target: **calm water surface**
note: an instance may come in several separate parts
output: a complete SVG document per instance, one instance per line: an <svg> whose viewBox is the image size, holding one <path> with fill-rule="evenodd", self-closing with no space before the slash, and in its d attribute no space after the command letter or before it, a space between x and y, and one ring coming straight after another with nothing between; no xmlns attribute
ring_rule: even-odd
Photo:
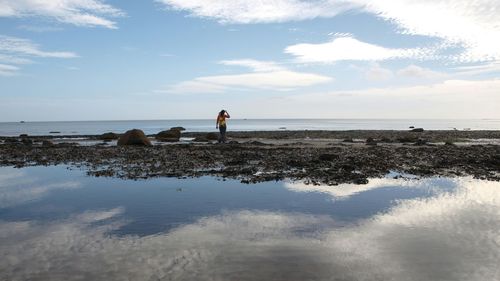
<svg viewBox="0 0 500 281"><path fill-rule="evenodd" d="M175 179L165 178L140 181L87 177L83 171L66 169L62 167L0 168L0 280L500 280L500 183L463 178L445 178L415 179L409 176L396 179L391 175L381 179L371 179L367 185L312 186L297 182L272 182L250 185L208 177L193 179Z"/></svg>

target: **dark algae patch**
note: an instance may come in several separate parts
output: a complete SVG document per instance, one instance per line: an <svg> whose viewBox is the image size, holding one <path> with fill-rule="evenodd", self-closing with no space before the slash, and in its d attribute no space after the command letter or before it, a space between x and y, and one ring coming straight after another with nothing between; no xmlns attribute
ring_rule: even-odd
<svg viewBox="0 0 500 281"><path fill-rule="evenodd" d="M20 167L39 165L52 165L65 164L86 169L89 175L135 179L142 179L156 177L195 177L209 175L239 179L246 183L288 179L306 180L312 184L366 183L368 177L382 177L390 171L405 172L421 176L454 176L471 175L477 178L500 181L500 146L492 144L484 145L432 145L425 141L421 141L416 144L386 143L381 142L376 145L367 145L363 143L335 143L325 146L303 143L274 144L240 138L227 144L196 143L139 147L131 146L81 146L72 144L43 146L43 145L6 142L0 146L0 165ZM451 135L424 132L433 141L449 139ZM406 131L399 135L395 131L390 134L386 134L386 138L395 139L408 136ZM360 138L355 133L338 133L341 138ZM372 133L362 135L373 135L374 141L380 140L383 136ZM288 133L294 136L311 132ZM275 132L270 132L268 136L274 137ZM472 132L467 132L467 136L474 136ZM421 140L426 136L418 135ZM463 137L457 134L451 137ZM265 133L258 133L260 138Z"/></svg>

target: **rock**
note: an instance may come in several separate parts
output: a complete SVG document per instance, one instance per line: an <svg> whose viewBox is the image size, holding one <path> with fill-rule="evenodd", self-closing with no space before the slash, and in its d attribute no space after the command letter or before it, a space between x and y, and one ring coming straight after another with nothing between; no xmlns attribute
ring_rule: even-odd
<svg viewBox="0 0 500 281"><path fill-rule="evenodd" d="M368 184L368 182L369 182L367 178L356 178L355 180L354 178L354 183L360 185L364 184Z"/></svg>
<svg viewBox="0 0 500 281"><path fill-rule="evenodd" d="M158 133L155 137L157 140L165 142L178 142L180 139L181 134L180 130L173 129L169 129L171 130L162 131Z"/></svg>
<svg viewBox="0 0 500 281"><path fill-rule="evenodd" d="M404 137L397 138L397 142L398 141L402 143L408 143L417 141L417 138L413 137L404 136Z"/></svg>
<svg viewBox="0 0 500 281"><path fill-rule="evenodd" d="M409 131L411 132L424 132L424 129L422 128L415 128L411 130Z"/></svg>
<svg viewBox="0 0 500 281"><path fill-rule="evenodd" d="M339 156L335 154L323 154L319 155L319 160L324 161L332 161L339 158Z"/></svg>
<svg viewBox="0 0 500 281"><path fill-rule="evenodd" d="M206 142L210 141L204 136L200 136L202 137L197 137L193 139L193 142Z"/></svg>
<svg viewBox="0 0 500 281"><path fill-rule="evenodd" d="M7 138L3 141L6 143L13 144L21 142L17 139L15 138Z"/></svg>
<svg viewBox="0 0 500 281"><path fill-rule="evenodd" d="M367 145L377 145L377 143L373 138L369 137L368 139L367 137L366 144Z"/></svg>
<svg viewBox="0 0 500 281"><path fill-rule="evenodd" d="M211 132L209 133L207 133L206 138L208 140L217 140L219 139L219 135L217 133Z"/></svg>
<svg viewBox="0 0 500 281"><path fill-rule="evenodd" d="M111 132L107 132L109 133L105 133L99 136L99 139L102 140L109 141L111 140L115 140L119 138L119 135Z"/></svg>
<svg viewBox="0 0 500 281"><path fill-rule="evenodd" d="M50 131L49 134L59 134L62 132L58 131Z"/></svg>
<svg viewBox="0 0 500 281"><path fill-rule="evenodd" d="M117 144L121 146L124 145L133 145L152 146L151 142L147 137L142 130L137 129L133 129L128 131L119 138Z"/></svg>
<svg viewBox="0 0 500 281"><path fill-rule="evenodd" d="M219 139L219 135L218 133L210 132L205 135L201 136L198 136L192 141L197 142L204 142L215 141Z"/></svg>
<svg viewBox="0 0 500 281"><path fill-rule="evenodd" d="M390 143L393 141L391 139L386 137L382 137L380 141L386 143Z"/></svg>
<svg viewBox="0 0 500 281"><path fill-rule="evenodd" d="M427 144L427 140L423 139L420 139L420 138L413 144L418 146L425 145Z"/></svg>
<svg viewBox="0 0 500 281"><path fill-rule="evenodd" d="M60 142L62 143L58 143L57 146L62 147L74 147L79 146L79 144L75 142Z"/></svg>
<svg viewBox="0 0 500 281"><path fill-rule="evenodd" d="M456 145L451 141L447 141L446 140L445 145Z"/></svg>
<svg viewBox="0 0 500 281"><path fill-rule="evenodd" d="M28 138L24 138L20 141L24 144L27 145L31 145L33 144L33 140L32 140Z"/></svg>
<svg viewBox="0 0 500 281"><path fill-rule="evenodd" d="M414 129L416 127L412 126L409 126L410 129Z"/></svg>
<svg viewBox="0 0 500 281"><path fill-rule="evenodd" d="M52 141L48 140L43 140L42 142L42 146L45 147L53 147L54 145L54 143Z"/></svg>
<svg viewBox="0 0 500 281"><path fill-rule="evenodd" d="M258 141L250 141L252 142L247 142L247 144L254 145L267 145L265 143Z"/></svg>
<svg viewBox="0 0 500 281"><path fill-rule="evenodd" d="M344 142L352 143L355 141L351 138L347 138L342 141Z"/></svg>
<svg viewBox="0 0 500 281"><path fill-rule="evenodd" d="M184 131L187 130L183 127L179 126L175 127L170 128L170 130Z"/></svg>
<svg viewBox="0 0 500 281"><path fill-rule="evenodd" d="M22 138L27 138L28 136L28 134L20 134L19 137Z"/></svg>

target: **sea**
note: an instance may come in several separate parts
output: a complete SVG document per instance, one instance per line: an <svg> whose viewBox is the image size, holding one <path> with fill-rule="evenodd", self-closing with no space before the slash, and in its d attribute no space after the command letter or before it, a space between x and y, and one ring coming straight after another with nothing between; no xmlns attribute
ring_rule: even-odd
<svg viewBox="0 0 500 281"><path fill-rule="evenodd" d="M230 119L228 123L228 129L235 131L251 131L290 130L406 130L412 126L423 128L427 130L500 130L500 119ZM189 132L206 132L215 130L215 120L200 119L198 120L134 120L112 121L69 121L35 122L26 121L14 122L0 122L0 136L17 136L21 134L36 135L91 135L109 132L121 133L134 128L141 129L147 134L154 134L172 127L181 126Z"/></svg>

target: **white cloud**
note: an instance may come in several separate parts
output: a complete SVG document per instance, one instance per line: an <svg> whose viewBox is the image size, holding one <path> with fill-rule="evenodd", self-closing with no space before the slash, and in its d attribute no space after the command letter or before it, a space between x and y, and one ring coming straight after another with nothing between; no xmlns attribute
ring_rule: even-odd
<svg viewBox="0 0 500 281"><path fill-rule="evenodd" d="M331 78L325 76L309 73L304 73L284 70L282 71L276 71L251 73L227 75L200 77L196 79L197 81L232 87L254 88L263 89L269 89L286 90L295 88L308 86L316 84L328 82L332 80Z"/></svg>
<svg viewBox="0 0 500 281"><path fill-rule="evenodd" d="M500 59L499 61L489 62L490 63L485 63L474 65L461 66L456 68L458 74L465 75L476 75L493 72L500 72Z"/></svg>
<svg viewBox="0 0 500 281"><path fill-rule="evenodd" d="M18 73L19 67L11 65L1 64L0 65L0 76L12 76Z"/></svg>
<svg viewBox="0 0 500 281"><path fill-rule="evenodd" d="M497 91L500 87L500 79L474 81L470 80L446 80L441 82L424 85L365 89L303 94L287 97L290 101L279 101L283 104L299 104L304 111L314 110L319 113L322 118L328 117L335 118L351 118L355 116L359 118L466 118L474 119L479 118L499 118L498 104L500 104L500 96ZM327 113L332 112L333 116Z"/></svg>
<svg viewBox="0 0 500 281"><path fill-rule="evenodd" d="M403 49L393 48L388 48L360 41L352 37L338 37L329 42L317 44L308 44L304 43L288 46L284 52L295 56L299 62L310 63L333 63L339 61L379 61L404 58L421 59L428 57L434 52L432 49L422 48Z"/></svg>
<svg viewBox="0 0 500 281"><path fill-rule="evenodd" d="M185 94L194 93L220 93L224 92L227 88L225 85L221 85L199 81L195 78L194 80L181 82L167 88L168 89L156 90L152 92L161 94L164 93L177 93L182 94L187 93Z"/></svg>
<svg viewBox="0 0 500 281"><path fill-rule="evenodd" d="M352 1L340 0L341 1L321 0L284 0L262 1L234 0L214 0L210 1L198 0L155 0L164 4L169 8L176 10L187 11L193 16L207 18L213 18L222 23L266 23L275 22L296 21L316 18L321 17L332 17L351 8L355 5Z"/></svg>
<svg viewBox="0 0 500 281"><path fill-rule="evenodd" d="M437 79L446 77L447 76L443 73L438 72L425 68L415 65L410 65L406 67L397 71L397 74L404 77L422 79Z"/></svg>
<svg viewBox="0 0 500 281"><path fill-rule="evenodd" d="M73 58L78 57L74 52L52 52L41 50L38 45L29 40L20 38L0 35L0 75L8 76L17 74L19 67L17 65L32 63L31 57L52 58Z"/></svg>
<svg viewBox="0 0 500 281"><path fill-rule="evenodd" d="M476 1L460 0L425 0L421 1L409 0L394 1L372 0L353 0L367 6L363 9L400 26L402 32L408 34L429 36L442 38L450 42L462 44L465 48L465 52L451 59L463 62L470 62L486 60L500 60L500 19L499 15L500 7L500 2L496 0L480 0Z"/></svg>
<svg viewBox="0 0 500 281"><path fill-rule="evenodd" d="M32 32L42 33L49 32L53 32L62 31L63 29L64 28L53 26L48 26L30 25L21 25L17 28L24 30Z"/></svg>
<svg viewBox="0 0 500 281"><path fill-rule="evenodd" d="M0 35L0 52L5 53L22 56L30 56L50 58L74 58L78 56L74 53L70 52L52 52L42 51L37 44L35 44L29 40L20 38L5 36Z"/></svg>
<svg viewBox="0 0 500 281"><path fill-rule="evenodd" d="M375 81L383 81L388 80L394 77L394 76L393 72L389 69L382 67L377 63L373 63L365 72L365 76L368 80Z"/></svg>
<svg viewBox="0 0 500 281"><path fill-rule="evenodd" d="M226 75L208 76L199 77L189 81L185 81L177 84L164 91L174 93L212 93L223 92L229 89L238 90L257 89L283 91L292 90L300 87L304 87L329 82L333 80L331 77L310 73L297 72L289 70L273 62L246 59L240 60L229 60L221 61L220 64L231 66L242 66L250 69L254 72L247 73Z"/></svg>
<svg viewBox="0 0 500 281"><path fill-rule="evenodd" d="M7 280L46 279L55 280L172 280L273 280L278 276L283 280L395 280L405 281L428 280L499 280L498 264L500 221L500 186L498 182L487 182L465 178L448 180L454 190L431 198L400 201L396 206L365 221L339 227L337 222L326 216L252 211L229 212L216 216L203 218L192 224L184 225L169 232L142 237L132 235L116 236L108 233L122 225L117 220L124 209L119 208L101 212L95 211L61 221L39 223L35 221L13 222L0 222L1 251L4 258L0 259L0 279Z"/></svg>
<svg viewBox="0 0 500 281"><path fill-rule="evenodd" d="M261 61L250 59L241 59L239 60L224 60L219 63L221 64L231 66L240 66L252 69L253 71L260 72L281 71L287 69L272 61Z"/></svg>
<svg viewBox="0 0 500 281"><path fill-rule="evenodd" d="M0 17L30 17L34 16L44 18L49 18L56 21L81 26L99 26L109 28L116 28L116 23L108 18L122 16L125 14L120 10L100 0L0 0Z"/></svg>
<svg viewBox="0 0 500 281"><path fill-rule="evenodd" d="M368 13L386 20L396 25L403 34L420 35L444 39L445 43L442 47L452 49L458 47L463 47L464 51L457 55L450 55L448 59L455 62L472 62L500 60L500 2L496 0L479 0L475 1L465 0L406 0L396 1L374 0L343 0L339 1L327 0L304 1L296 0L259 1L237 0L218 0L214 1L194 0L156 0L173 9L187 11L193 16L215 19L223 23L252 23L294 21L310 19L320 17L333 17L341 13L354 10ZM332 42L316 46L309 44L299 44L295 49L302 59L310 57L315 61L322 62L324 57L331 60L352 59L364 59L375 60L395 58L421 56L410 53L419 49L401 50L388 49L377 46L362 46L358 43L354 42L346 46L353 46L357 48L368 48L369 54L360 53L350 56L343 51L341 55L336 54L336 49L328 54L317 55L313 52L302 52L310 50L324 51L323 47L344 47L342 46L330 46Z"/></svg>

